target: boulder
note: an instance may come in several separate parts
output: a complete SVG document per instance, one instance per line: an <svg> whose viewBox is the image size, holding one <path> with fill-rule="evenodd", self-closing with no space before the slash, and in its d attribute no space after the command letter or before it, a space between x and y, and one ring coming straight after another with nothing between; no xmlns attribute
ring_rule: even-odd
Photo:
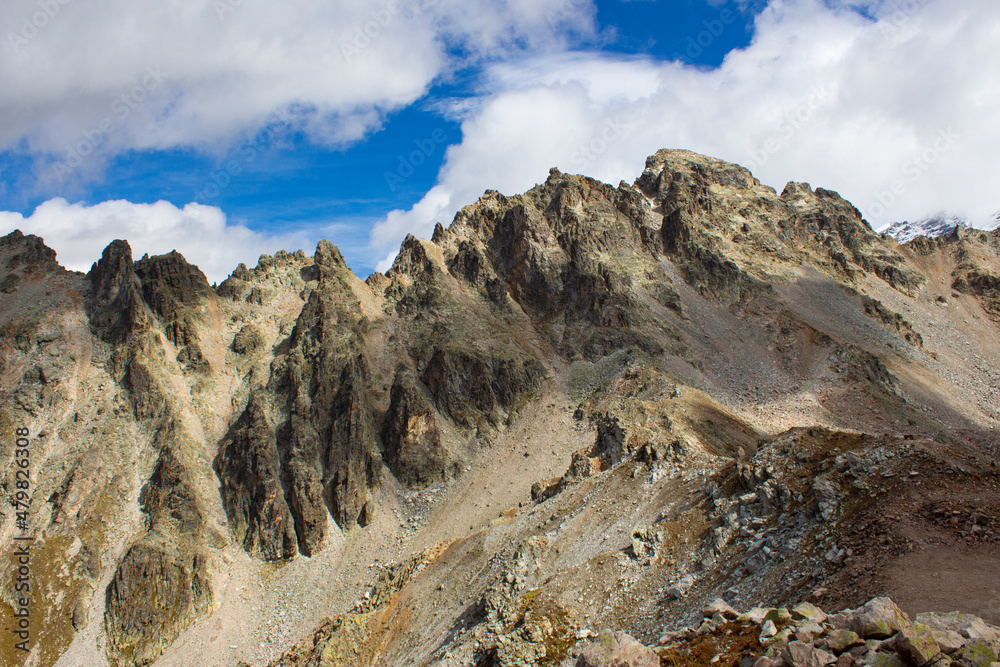
<svg viewBox="0 0 1000 667"><path fill-rule="evenodd" d="M791 609L791 615L794 620L799 621L804 620L820 624L827 620L827 615L819 608L808 602L804 602L797 605Z"/></svg>
<svg viewBox="0 0 1000 667"><path fill-rule="evenodd" d="M850 619L850 628L864 638L884 639L890 637L908 626L910 622L905 613L889 598L882 597L873 599L860 609L855 612Z"/></svg>
<svg viewBox="0 0 1000 667"><path fill-rule="evenodd" d="M921 624L914 624L901 630L896 637L895 645L897 652L911 662L920 667L929 663L939 654L940 649L934 637L933 632L928 626Z"/></svg>
<svg viewBox="0 0 1000 667"><path fill-rule="evenodd" d="M837 657L808 643L800 641L792 641L781 650L781 656L787 667L823 667L836 664Z"/></svg>
<svg viewBox="0 0 1000 667"><path fill-rule="evenodd" d="M706 617L711 618L717 613L729 620L735 620L739 615L730 605L723 600L719 599L718 598L704 608L702 613Z"/></svg>
<svg viewBox="0 0 1000 667"><path fill-rule="evenodd" d="M998 660L998 655L995 646L984 640L979 639L969 641L956 653L952 657L952 665L959 665L962 667L992 667L992 664Z"/></svg>
<svg viewBox="0 0 1000 667"><path fill-rule="evenodd" d="M864 642L858 634L853 631L845 629L835 629L828 634L826 638L827 646L834 652L838 654L842 653L855 646L864 645Z"/></svg>

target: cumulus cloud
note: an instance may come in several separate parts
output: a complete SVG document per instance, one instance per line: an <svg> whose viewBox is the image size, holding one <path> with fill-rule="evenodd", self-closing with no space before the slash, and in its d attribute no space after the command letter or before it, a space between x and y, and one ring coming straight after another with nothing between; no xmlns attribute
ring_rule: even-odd
<svg viewBox="0 0 1000 667"><path fill-rule="evenodd" d="M42 237L56 252L59 263L72 270L87 271L113 239L124 238L130 242L135 260L147 253L151 255L167 253L175 249L203 271L211 282L221 282L242 261L252 266L259 255L272 253L279 248L312 250L313 243L305 233L288 233L280 235L261 234L241 225L228 223L225 214L216 207L189 203L181 209L165 201L149 204L136 204L125 201L108 201L92 206L71 204L59 197L41 204L27 219L18 213L0 212L0 234L16 229Z"/></svg>
<svg viewBox="0 0 1000 667"><path fill-rule="evenodd" d="M96 4L77 0L5 0L0 6L0 81L0 148L48 155L53 163L71 161L76 148L106 158L131 149L167 149L181 147L221 151L239 134L256 132L278 108L292 116L288 125L316 140L337 146L355 141L379 126L387 112L406 106L423 95L436 78L464 65L513 53L563 48L571 37L593 32L593 0L370 0L251 2L240 0L107 0ZM101 161L90 157L91 169Z"/></svg>
<svg viewBox="0 0 1000 667"><path fill-rule="evenodd" d="M489 93L462 123L463 142L450 148L436 186L411 210L392 212L372 230L372 247L390 255L379 267L386 268L403 233L427 236L435 222L447 223L456 211L492 187L511 195L532 187L553 166L613 182L635 179L646 157L660 147L690 149L746 165L764 182L780 190L787 181L797 180L836 190L856 204L874 227L944 209L983 220L1000 206L1000 166L995 157L1000 135L995 116L1000 104L1000 76L994 51L1000 37L1000 5L992 0L908 0L866 1L774 0L757 16L751 45L728 54L720 68L707 70L670 62L586 52L552 54L494 67L484 77Z"/></svg>

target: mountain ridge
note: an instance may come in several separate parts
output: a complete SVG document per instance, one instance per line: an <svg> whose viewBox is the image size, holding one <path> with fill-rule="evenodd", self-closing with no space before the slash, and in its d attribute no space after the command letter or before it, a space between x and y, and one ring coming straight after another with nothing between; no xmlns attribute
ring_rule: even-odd
<svg viewBox="0 0 1000 667"><path fill-rule="evenodd" d="M320 650L359 650L358 664L540 664L539 649L565 642L574 623L612 623L643 638L689 615L689 601L731 590L740 603L776 603L836 581L843 603L863 603L904 556L906 543L926 552L906 531L945 531L935 524L876 522L883 504L918 523L927 504L964 506L963 493L996 497L997 384L1000 253L999 233L972 232L899 246L874 232L855 207L831 191L790 182L779 195L742 167L685 151L660 150L635 183L614 186L552 170L544 184L510 198L490 190L426 240L407 236L391 269L359 279L333 244L320 241L313 256L282 251L236 270L215 288L177 252L133 261L127 242L114 241L86 276L65 271L39 239L12 233L0 245L12 290L0 296L4 422L29 424L47 463L37 473L39 561L66 563L55 581L64 598L42 608L52 619L36 652L43 664L264 664L335 612ZM986 528L960 550L982 571L995 549L996 513L988 500ZM370 590L372 555L411 569ZM886 547L852 539L862 524L895 536ZM898 498L912 464L928 491ZM256 581L270 603L254 606L242 592ZM326 566L338 576L323 585L307 585ZM961 484L945 484L955 466L965 471ZM467 632L444 633L439 616ZM212 628L231 639L207 643ZM745 551L764 538L769 552ZM690 579L683 596L668 592ZM406 623L420 639L405 640Z"/></svg>

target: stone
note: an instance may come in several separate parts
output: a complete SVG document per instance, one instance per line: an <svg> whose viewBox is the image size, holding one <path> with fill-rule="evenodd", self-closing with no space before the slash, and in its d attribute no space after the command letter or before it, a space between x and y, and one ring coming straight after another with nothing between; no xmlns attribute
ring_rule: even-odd
<svg viewBox="0 0 1000 667"><path fill-rule="evenodd" d="M820 624L827 620L827 615L819 608L809 602L803 602L792 608L790 612L792 619L798 621L805 620Z"/></svg>
<svg viewBox="0 0 1000 667"><path fill-rule="evenodd" d="M786 608L775 608L768 611L765 617L766 619L774 621L776 623L790 623L792 619L791 615Z"/></svg>
<svg viewBox="0 0 1000 667"><path fill-rule="evenodd" d="M792 641L781 650L781 656L786 665L790 667L822 667L835 664L837 660L836 656L815 647L812 644L800 641Z"/></svg>
<svg viewBox="0 0 1000 667"><path fill-rule="evenodd" d="M863 638L871 638L882 639L890 637L909 625L910 621L904 612L889 598L882 597L873 599L854 614L851 620L851 628Z"/></svg>
<svg viewBox="0 0 1000 667"><path fill-rule="evenodd" d="M818 637L825 634L826 630L823 626L816 623L808 622L797 626L798 630L813 635L813 637Z"/></svg>
<svg viewBox="0 0 1000 667"><path fill-rule="evenodd" d="M666 592L668 597L669 598L674 600L686 597L688 593L693 586L694 582L694 577L690 575L686 575L668 588Z"/></svg>
<svg viewBox="0 0 1000 667"><path fill-rule="evenodd" d="M999 658L996 648L988 641L981 639L971 640L952 656L953 664L957 663L963 667L989 667Z"/></svg>
<svg viewBox="0 0 1000 667"><path fill-rule="evenodd" d="M898 653L905 658L919 667L930 663L941 650L934 638L933 631L926 625L915 623L901 630L897 635L895 641L895 646Z"/></svg>
<svg viewBox="0 0 1000 667"><path fill-rule="evenodd" d="M956 631L952 630L946 630L932 629L931 631L935 640L943 653L950 655L959 650L968 640Z"/></svg>
<svg viewBox="0 0 1000 667"><path fill-rule="evenodd" d="M763 638L769 638L774 636L777 632L777 628L773 621L767 619L762 625L760 635Z"/></svg>
<svg viewBox="0 0 1000 667"><path fill-rule="evenodd" d="M768 646L782 646L788 643L792 640L792 628L786 628L781 630L771 638L762 643Z"/></svg>
<svg viewBox="0 0 1000 667"><path fill-rule="evenodd" d="M756 607L739 615L737 620L744 622L751 622L760 626L764 621L770 609L766 608Z"/></svg>
<svg viewBox="0 0 1000 667"><path fill-rule="evenodd" d="M840 654L856 646L864 645L864 642L858 634L850 630L842 629L835 629L827 634L826 639L827 646L834 652Z"/></svg>
<svg viewBox="0 0 1000 667"><path fill-rule="evenodd" d="M867 659L867 663L868 667L906 667L905 663L894 654L878 652Z"/></svg>
<svg viewBox="0 0 1000 667"><path fill-rule="evenodd" d="M737 619L739 615L728 603L721 599L716 599L702 610L703 616L711 618L716 614L720 614L727 619L732 620Z"/></svg>
<svg viewBox="0 0 1000 667"><path fill-rule="evenodd" d="M660 661L656 653L624 632L612 633L603 633L593 642L587 645L579 655L576 663L576 667L659 667Z"/></svg>

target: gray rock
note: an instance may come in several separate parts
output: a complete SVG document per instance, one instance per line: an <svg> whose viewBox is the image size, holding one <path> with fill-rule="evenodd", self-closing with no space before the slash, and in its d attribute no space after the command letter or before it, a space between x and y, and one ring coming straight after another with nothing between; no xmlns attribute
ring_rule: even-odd
<svg viewBox="0 0 1000 667"><path fill-rule="evenodd" d="M671 599L680 599L687 596L694 583L694 577L690 575L686 575L667 589L667 596Z"/></svg>
<svg viewBox="0 0 1000 667"><path fill-rule="evenodd" d="M890 637L911 624L908 617L891 599L883 597L874 599L852 615L850 623L851 628L863 638L873 638L882 639Z"/></svg>
<svg viewBox="0 0 1000 667"><path fill-rule="evenodd" d="M812 644L800 641L791 642L781 650L781 656L786 665L790 667L822 667L835 664L837 660L836 656L815 647Z"/></svg>
<svg viewBox="0 0 1000 667"><path fill-rule="evenodd" d="M931 629L927 626L922 624L914 624L901 630L896 637L895 646L898 653L905 658L919 667L930 663L940 651L939 647Z"/></svg>

